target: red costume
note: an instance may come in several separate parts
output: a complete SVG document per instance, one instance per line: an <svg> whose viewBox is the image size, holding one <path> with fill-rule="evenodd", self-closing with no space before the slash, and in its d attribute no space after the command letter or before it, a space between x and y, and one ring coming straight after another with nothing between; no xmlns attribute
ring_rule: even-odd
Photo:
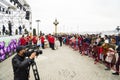
<svg viewBox="0 0 120 80"><path fill-rule="evenodd" d="M37 36L33 36L32 42L34 43L32 44L37 44Z"/></svg>
<svg viewBox="0 0 120 80"><path fill-rule="evenodd" d="M21 37L20 40L20 45L21 45L25 46L26 44L26 39L23 37Z"/></svg>
<svg viewBox="0 0 120 80"><path fill-rule="evenodd" d="M45 36L41 36L40 40L41 38L41 43L44 43L45 38L43 37Z"/></svg>
<svg viewBox="0 0 120 80"><path fill-rule="evenodd" d="M52 37L50 38L50 42L54 44L55 43L55 39L56 38Z"/></svg>

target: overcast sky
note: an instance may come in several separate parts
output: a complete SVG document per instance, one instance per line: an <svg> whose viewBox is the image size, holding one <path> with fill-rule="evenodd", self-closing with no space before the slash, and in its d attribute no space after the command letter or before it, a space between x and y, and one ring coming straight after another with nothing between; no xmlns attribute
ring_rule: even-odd
<svg viewBox="0 0 120 80"><path fill-rule="evenodd" d="M54 32L54 27L53 22L55 19L56 17L59 22L58 28L58 32L64 31L67 32L75 32L96 31L102 31L113 30L118 26L120 26L120 0L27 0L27 1L30 5L32 10L33 26L36 27L37 25L38 24L34 21L38 19L41 20L40 25L40 30L42 30L44 32Z"/></svg>

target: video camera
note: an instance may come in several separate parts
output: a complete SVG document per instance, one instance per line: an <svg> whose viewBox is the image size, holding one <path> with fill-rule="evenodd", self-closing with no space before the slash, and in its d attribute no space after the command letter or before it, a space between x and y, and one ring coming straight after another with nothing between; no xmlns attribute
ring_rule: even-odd
<svg viewBox="0 0 120 80"><path fill-rule="evenodd" d="M39 48L41 46L29 44L26 47L27 50L26 50L26 56L29 57L33 52L36 52L36 56L40 55L40 54L42 54L42 50L39 50ZM37 66L35 61L32 62L32 69L33 69L33 73L35 78L35 80L40 80L39 73L37 68ZM33 59L34 60L34 59Z"/></svg>
<svg viewBox="0 0 120 80"><path fill-rule="evenodd" d="M41 53L42 55L42 50L39 50L39 47L41 46L37 45L27 45L26 48L26 52L25 56L29 57L33 52L36 52L36 56L40 55Z"/></svg>

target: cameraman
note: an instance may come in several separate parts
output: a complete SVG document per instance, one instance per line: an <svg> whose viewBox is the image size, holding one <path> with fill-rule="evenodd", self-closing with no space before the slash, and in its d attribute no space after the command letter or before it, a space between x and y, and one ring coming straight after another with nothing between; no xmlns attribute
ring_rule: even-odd
<svg viewBox="0 0 120 80"><path fill-rule="evenodd" d="M34 57L35 59L36 53L37 52L34 52L27 58L24 56L29 53L27 51L27 54L25 49L27 49L23 46L18 46L16 50L17 54L12 58L12 63L14 75L14 80L29 80L29 74L30 66L33 61Z"/></svg>

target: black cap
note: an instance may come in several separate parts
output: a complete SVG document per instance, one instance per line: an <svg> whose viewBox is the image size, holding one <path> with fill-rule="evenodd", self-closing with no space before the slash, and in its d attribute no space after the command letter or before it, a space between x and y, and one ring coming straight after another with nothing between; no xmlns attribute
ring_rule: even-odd
<svg viewBox="0 0 120 80"><path fill-rule="evenodd" d="M17 54L18 53L22 50L26 48L25 46L18 46L16 49Z"/></svg>

